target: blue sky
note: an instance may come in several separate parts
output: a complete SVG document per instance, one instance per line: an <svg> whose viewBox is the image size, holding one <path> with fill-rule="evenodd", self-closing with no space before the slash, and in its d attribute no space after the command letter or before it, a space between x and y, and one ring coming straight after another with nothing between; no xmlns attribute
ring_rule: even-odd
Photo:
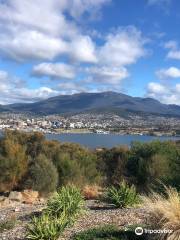
<svg viewBox="0 0 180 240"><path fill-rule="evenodd" d="M27 0L0 0L0 104L5 104L19 102L32 102L61 94L71 94L81 92L117 91L134 96L147 97L153 97L164 103L180 105L180 0L42 0Z"/></svg>

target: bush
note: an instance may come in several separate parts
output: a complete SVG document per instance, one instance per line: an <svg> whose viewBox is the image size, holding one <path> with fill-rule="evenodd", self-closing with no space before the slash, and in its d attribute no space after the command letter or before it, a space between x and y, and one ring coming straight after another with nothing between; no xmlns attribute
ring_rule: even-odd
<svg viewBox="0 0 180 240"><path fill-rule="evenodd" d="M84 202L84 201L80 192L80 190L73 186L65 186L67 187L62 187L59 192L58 192L48 201L47 206L46 213L51 216L55 216L58 218L63 216L68 219L69 223L73 223L82 211L83 210Z"/></svg>
<svg viewBox="0 0 180 240"><path fill-rule="evenodd" d="M82 193L85 199L89 200L92 199L98 199L100 196L100 187L99 187L96 185L87 185L83 188Z"/></svg>
<svg viewBox="0 0 180 240"><path fill-rule="evenodd" d="M30 225L28 225L27 232L28 230L27 238L33 240L56 240L68 225L71 225L82 211L83 203L83 199L78 189L72 186L66 186L68 187L64 187L55 195L48 201L47 206L43 213L41 217L37 218L38 217L34 217Z"/></svg>
<svg viewBox="0 0 180 240"><path fill-rule="evenodd" d="M173 142L168 141L166 142L155 141L148 143L143 143L135 142L132 144L126 168L127 168L127 172L130 182L133 182L137 186L138 190L143 192L147 192L151 189L153 185L156 185L158 181L161 181L162 183L176 187L180 187L180 152L178 146Z"/></svg>
<svg viewBox="0 0 180 240"><path fill-rule="evenodd" d="M176 189L170 188L166 188L166 196L153 192L149 197L145 196L142 198L145 206L151 214L149 219L148 222L152 227L164 229L172 230L172 233L167 236L161 236L161 239L167 239L171 240L180 239L180 196Z"/></svg>
<svg viewBox="0 0 180 240"><path fill-rule="evenodd" d="M129 232L121 231L116 227L111 225L107 225L97 228L89 229L89 230L76 234L73 238L73 240L98 240L102 239L107 240L145 240L146 238L146 236L145 235L141 236L136 236L134 232L128 231Z"/></svg>
<svg viewBox="0 0 180 240"><path fill-rule="evenodd" d="M28 159L25 153L25 148L19 144L14 142L14 141L7 139L2 139L0 143L0 190L1 192L6 191L10 191L16 187L22 178L25 174L27 170L28 164Z"/></svg>
<svg viewBox="0 0 180 240"><path fill-rule="evenodd" d="M129 154L129 150L128 147L125 147L121 146L119 147L115 147L111 149L104 149L101 151L96 153L98 157L100 163L98 164L98 168L100 172L102 172L105 177L105 184L108 185L114 185L118 183L123 180L126 173L126 165L128 158Z"/></svg>
<svg viewBox="0 0 180 240"><path fill-rule="evenodd" d="M89 150L77 144L65 143L61 144L54 157L53 158L54 165L55 165L58 171L59 175L59 186L61 186L71 184L75 185L79 187L82 187L87 184L92 184L96 183L97 184L100 182L101 178L100 174L97 170L97 158L95 154Z"/></svg>
<svg viewBox="0 0 180 240"><path fill-rule="evenodd" d="M133 206L133 205L138 203L139 199L138 195L137 195L135 187L133 185L130 187L129 188L128 184L124 181L120 183L119 186L115 187L109 187L105 195L105 200L110 203L115 205L116 207L120 208L124 208L129 206Z"/></svg>
<svg viewBox="0 0 180 240"><path fill-rule="evenodd" d="M67 225L67 221L66 219L54 218L53 219L49 217L50 216L43 214L45 215L43 215L39 217L35 217L33 218L31 223L28 225L27 229L28 233L27 235L27 239L34 240L56 240L64 230Z"/></svg>
<svg viewBox="0 0 180 240"><path fill-rule="evenodd" d="M25 188L27 188L35 190L41 192L39 193L47 194L56 191L56 189L58 181L58 174L56 169L51 160L49 160L43 155L39 155L32 163L30 167L29 168L27 179L24 185L25 185Z"/></svg>

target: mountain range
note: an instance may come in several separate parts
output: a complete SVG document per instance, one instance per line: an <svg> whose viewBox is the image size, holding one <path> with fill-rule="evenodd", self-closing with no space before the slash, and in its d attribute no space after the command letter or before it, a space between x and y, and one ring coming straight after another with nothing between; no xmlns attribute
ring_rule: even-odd
<svg viewBox="0 0 180 240"><path fill-rule="evenodd" d="M102 92L100 93L82 93L70 95L62 95L50 98L40 101L32 103L20 103L5 105L0 105L0 112L32 114L42 115L59 114L74 114L88 112L113 112L119 114L129 113L150 114L169 116L173 116L180 117L180 105L171 105L163 104L159 101L152 98L146 98L134 97L126 95L121 93L113 92Z"/></svg>

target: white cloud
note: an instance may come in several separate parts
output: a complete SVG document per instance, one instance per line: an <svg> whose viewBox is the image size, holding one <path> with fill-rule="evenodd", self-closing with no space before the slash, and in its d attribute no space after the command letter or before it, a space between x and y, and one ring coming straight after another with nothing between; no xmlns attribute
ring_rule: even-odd
<svg viewBox="0 0 180 240"><path fill-rule="evenodd" d="M180 69L175 67L170 67L167 69L161 69L156 72L156 74L160 80L161 79L176 78L180 78Z"/></svg>
<svg viewBox="0 0 180 240"><path fill-rule="evenodd" d="M97 12L101 7L103 5L111 2L111 0L70 0L69 3L68 8L71 15L72 16L75 18L79 18L84 12L90 13L91 15L97 13Z"/></svg>
<svg viewBox="0 0 180 240"><path fill-rule="evenodd" d="M0 98L0 104L5 104L21 102L31 102L40 100L53 96L57 95L59 92L48 87L42 87L35 89L31 89L27 87L24 81L16 77L10 76L7 72L3 71L0 71L0 93L1 91Z"/></svg>
<svg viewBox="0 0 180 240"><path fill-rule="evenodd" d="M102 84L115 85L121 84L121 81L129 76L129 74L126 68L122 67L119 68L115 67L110 67L105 66L101 67L97 67L87 68L86 70L87 72L90 76L89 82L94 82L98 84Z"/></svg>
<svg viewBox="0 0 180 240"><path fill-rule="evenodd" d="M28 59L28 60L35 59L51 60L60 54L65 53L67 50L67 44L63 41L62 40L51 37L39 32L35 31L26 31L22 32L21 32L12 38L12 40L10 36L4 36L0 34L1 35L0 44L0 48L3 53L16 60L21 61Z"/></svg>
<svg viewBox="0 0 180 240"><path fill-rule="evenodd" d="M122 66L131 64L135 63L138 59L146 54L146 52L144 48L145 40L142 36L140 31L139 31L134 27L129 27L125 28L121 28L119 29L114 33L107 36L105 44L101 48L99 52L99 61L100 61L105 64L113 66Z"/></svg>
<svg viewBox="0 0 180 240"><path fill-rule="evenodd" d="M70 55L73 61L74 60L84 62L96 63L97 61L96 55L95 52L95 44L94 44L89 36L77 36L71 43L69 47L70 49L69 48Z"/></svg>
<svg viewBox="0 0 180 240"><path fill-rule="evenodd" d="M73 79L75 76L75 68L70 65L63 63L43 63L36 65L33 69L33 75L38 76L48 76L52 78L67 79Z"/></svg>
<svg viewBox="0 0 180 240"><path fill-rule="evenodd" d="M172 87L168 86L165 86L161 84L153 82L151 82L148 84L147 91L147 96L157 99L163 103L168 104L173 104L180 105L180 84L176 84L176 85Z"/></svg>
<svg viewBox="0 0 180 240"><path fill-rule="evenodd" d="M88 87L84 86L80 83L76 82L62 82L64 83L60 83L58 86L58 88L61 94L72 94L80 92L84 92L88 91Z"/></svg>
<svg viewBox="0 0 180 240"><path fill-rule="evenodd" d="M169 51L167 55L167 58L173 59L180 60L180 49L177 42L175 41L169 41L165 44L165 48L168 49L169 49Z"/></svg>
<svg viewBox="0 0 180 240"><path fill-rule="evenodd" d="M76 22L76 20L70 20L66 17L67 13L71 14L73 18L77 7L79 8L79 13L80 15L86 12L90 13L94 9L98 9L105 3L109 2L109 0L97 0L99 1L89 0L86 1L82 0L44 0L42 5L42 0L21 1L23 0L8 0L5 2L0 2L0 51L6 56L18 60L40 59L45 60L51 60L64 54L76 61L95 62L96 60L94 51L95 47L93 42L90 36L83 35L80 28Z"/></svg>

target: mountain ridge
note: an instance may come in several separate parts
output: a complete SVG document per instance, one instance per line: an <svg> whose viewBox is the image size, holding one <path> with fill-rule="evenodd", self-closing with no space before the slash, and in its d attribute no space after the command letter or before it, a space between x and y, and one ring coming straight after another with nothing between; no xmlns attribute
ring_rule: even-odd
<svg viewBox="0 0 180 240"><path fill-rule="evenodd" d="M112 108L118 110L116 111L136 112L147 114L154 114L161 115L176 116L180 117L180 106L173 104L164 104L155 99L147 97L148 98L134 97L121 93L109 91L110 92L90 93L80 93L69 95L61 95L53 97L47 99L32 103L18 103L6 105L0 105L0 112L17 113L32 113L41 115L60 114L66 114L70 113L74 114L88 111L95 111L98 109L103 109L106 111L107 108L110 113Z"/></svg>

